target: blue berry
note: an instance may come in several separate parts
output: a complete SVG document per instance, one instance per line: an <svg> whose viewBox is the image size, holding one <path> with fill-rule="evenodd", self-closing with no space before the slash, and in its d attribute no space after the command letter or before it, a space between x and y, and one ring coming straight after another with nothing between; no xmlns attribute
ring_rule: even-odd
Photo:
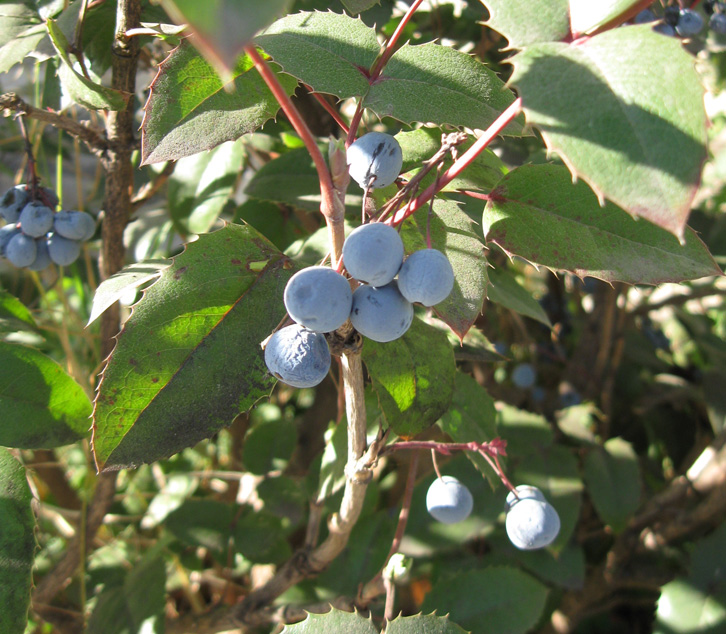
<svg viewBox="0 0 726 634"><path fill-rule="evenodd" d="M29 270L36 271L40 271L46 269L52 262L48 246L47 237L42 237L37 239L36 240L36 244L37 252L35 260L28 266Z"/></svg>
<svg viewBox="0 0 726 634"><path fill-rule="evenodd" d="M35 240L31 237L26 235L21 232L13 236L8 243L6 247L6 258L15 266L19 268L27 267L33 263L37 254L37 248Z"/></svg>
<svg viewBox="0 0 726 634"><path fill-rule="evenodd" d="M676 36L676 32L674 28L670 25L663 22L659 22L654 28L654 31L664 35L672 37Z"/></svg>
<svg viewBox="0 0 726 634"><path fill-rule="evenodd" d="M636 15L634 19L634 24L642 24L651 22L657 19L656 15L649 9L645 9Z"/></svg>
<svg viewBox="0 0 726 634"><path fill-rule="evenodd" d="M691 37L696 35L704 28L704 21L700 14L688 8L685 8L680 10L678 21L675 27L676 32L682 37Z"/></svg>
<svg viewBox="0 0 726 634"><path fill-rule="evenodd" d="M533 499L545 502L546 498L539 488L531 485L519 485L515 487L516 493L510 491L506 497L505 506L505 512L508 512L514 504L523 499Z"/></svg>
<svg viewBox="0 0 726 634"><path fill-rule="evenodd" d="M55 233L48 235L48 243L49 253L52 261L59 265L64 266L68 265L75 261L80 256L80 242L65 238Z"/></svg>
<svg viewBox="0 0 726 634"><path fill-rule="evenodd" d="M287 283L284 293L284 302L288 313L295 322L315 332L332 332L344 324L349 317L352 306L352 292L348 281L345 277L328 267L322 266L314 266L298 271Z"/></svg>
<svg viewBox="0 0 726 634"><path fill-rule="evenodd" d="M0 200L0 213L7 223L17 223L21 212L30 199L30 195L25 185L18 185L8 190Z"/></svg>
<svg viewBox="0 0 726 634"><path fill-rule="evenodd" d="M408 301L420 303L428 307L436 305L448 297L454 287L454 274L450 262L443 253L435 249L422 249L411 254L404 262L398 274L398 286L401 293Z"/></svg>
<svg viewBox="0 0 726 634"><path fill-rule="evenodd" d="M9 242L15 235L21 233L20 229L14 224L8 224L0 228L0 256L6 257L6 249Z"/></svg>
<svg viewBox="0 0 726 634"><path fill-rule="evenodd" d="M403 244L397 231L390 226L382 223L369 223L356 228L346 239L343 246L343 259L345 267L353 278L377 287L386 285L392 281L401 268L404 252Z"/></svg>
<svg viewBox="0 0 726 634"><path fill-rule="evenodd" d="M79 211L60 211L55 214L53 223L54 231L58 234L66 238L74 240L85 241L91 238L95 232L96 224L94 219L90 214Z"/></svg>
<svg viewBox="0 0 726 634"><path fill-rule="evenodd" d="M351 178L357 182L363 190L369 187L376 189L385 187L395 182L402 168L402 150L397 140L391 135L379 132L370 132L356 140L347 150L347 161Z"/></svg>
<svg viewBox="0 0 726 634"><path fill-rule="evenodd" d="M715 34L720 35L726 35L726 14L720 13L714 13L711 17L709 21L709 27Z"/></svg>
<svg viewBox="0 0 726 634"><path fill-rule="evenodd" d="M400 294L395 281L383 287L361 286L353 293L353 301L350 319L355 329L366 337L378 342L388 342L399 338L405 334L413 320L413 305Z"/></svg>
<svg viewBox="0 0 726 634"><path fill-rule="evenodd" d="M300 388L314 387L324 379L330 368L331 358L327 342L323 334L314 332L296 324L282 328L274 333L267 343L264 355L266 364L270 372L283 382L293 387Z"/></svg>
<svg viewBox="0 0 726 634"><path fill-rule="evenodd" d="M39 201L31 201L22 209L19 220L23 234L37 238L42 236L52 229L54 212L51 208Z"/></svg>
<svg viewBox="0 0 726 634"><path fill-rule="evenodd" d="M535 384L536 378L536 369L530 364L524 363L516 366L512 372L511 378L513 383L518 387L524 389L529 389Z"/></svg>
<svg viewBox="0 0 726 634"><path fill-rule="evenodd" d="M453 524L464 520L470 515L473 508L473 498L469 489L457 479L451 476L442 476L442 478L436 478L427 491L426 502L428 511L432 517L445 524Z"/></svg>
<svg viewBox="0 0 726 634"><path fill-rule="evenodd" d="M530 498L523 498L512 504L507 512L505 523L506 531L510 540L516 548L523 550L532 550L546 547L552 543L559 533L561 525L560 519L554 507L546 501Z"/></svg>

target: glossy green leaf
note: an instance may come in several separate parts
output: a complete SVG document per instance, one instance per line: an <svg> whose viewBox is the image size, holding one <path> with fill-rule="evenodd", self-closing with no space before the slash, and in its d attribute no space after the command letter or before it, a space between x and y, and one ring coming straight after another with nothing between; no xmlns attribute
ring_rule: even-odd
<svg viewBox="0 0 726 634"><path fill-rule="evenodd" d="M26 306L18 299L7 291L0 289L0 332L11 332L19 330L35 330L37 326L32 315Z"/></svg>
<svg viewBox="0 0 726 634"><path fill-rule="evenodd" d="M381 76L370 88L364 99L364 105L376 113L379 117L390 116L409 124L419 122L465 126L474 129L486 129L515 99L514 95L490 69L469 55L440 44L429 43L422 45L405 45L396 51L384 69ZM505 134L517 135L522 134L524 119L520 116L505 128Z"/></svg>
<svg viewBox="0 0 726 634"><path fill-rule="evenodd" d="M178 24L187 23L196 34L195 44L210 62L214 66L223 74L233 73L235 63L244 46L249 43L256 33L284 14L291 7L293 0L220 0L206 0L202 2L195 0L161 0L161 4L167 12Z"/></svg>
<svg viewBox="0 0 726 634"><path fill-rule="evenodd" d="M244 145L238 141L224 143L209 152L202 152L183 158L177 162L173 173L168 181L167 194L170 215L178 231L184 234L196 234L208 232L217 220L234 191L239 173L243 166L245 155Z"/></svg>
<svg viewBox="0 0 726 634"><path fill-rule="evenodd" d="M136 634L140 632L151 634L164 634L164 618L166 571L164 560L153 551L132 566L124 579L122 587L114 586L105 588L101 593L88 620L87 629L88 634Z"/></svg>
<svg viewBox="0 0 726 634"><path fill-rule="evenodd" d="M629 519L639 506L641 497L641 485L637 455L629 443L619 438L612 438L606 442L602 448L595 448L589 451L584 462L584 477L590 497L600 518L616 532L621 532L626 526Z"/></svg>
<svg viewBox="0 0 726 634"><path fill-rule="evenodd" d="M358 19L330 12L302 12L281 18L256 38L256 42L288 73L310 86L316 91L335 95L342 99L364 95L369 87L366 71L371 67L381 49L374 30Z"/></svg>
<svg viewBox="0 0 726 634"><path fill-rule="evenodd" d="M560 41L567 37L570 31L569 16L569 0L481 0L490 12L490 19L486 22L488 26L506 37L511 48L522 48L540 42Z"/></svg>
<svg viewBox="0 0 726 634"><path fill-rule="evenodd" d="M247 133L252 132L277 113L279 105L248 57L241 57L234 69L228 83L223 82L213 67L185 40L159 67L158 73L153 81L142 124L142 159L145 164L177 159L211 149L224 142L234 140ZM290 76L277 75L288 95L294 91L296 83Z"/></svg>
<svg viewBox="0 0 726 634"><path fill-rule="evenodd" d="M356 612L352 613L344 612L334 608L329 612L322 614L309 613L304 621L291 625L286 625L281 634L331 634L335 633L356 634L378 634L378 629L373 625L371 617L365 618Z"/></svg>
<svg viewBox="0 0 726 634"><path fill-rule="evenodd" d="M476 225L460 208L456 202L436 199L433 206L433 213L428 217L428 210L421 210L402 226L401 234L407 254L426 247L427 221L431 240L431 246L443 252L451 264L454 272L455 284L449 297L434 307L435 312L461 339L468 331L481 313L488 283L487 264L483 252L483 246L476 232Z"/></svg>
<svg viewBox="0 0 726 634"><path fill-rule="evenodd" d="M24 467L16 460L8 450L0 447L0 536L0 603L3 607L0 611L0 631L6 634L23 634L26 629L32 582L32 571L36 546L35 533L35 517L31 507L32 495L28 484Z"/></svg>
<svg viewBox="0 0 726 634"><path fill-rule="evenodd" d="M126 107L127 97L120 92L93 82L85 77L75 69L69 50L69 42L54 20L48 19L46 25L53 45L60 57L62 63L58 71L64 89L75 102L87 108L94 110L102 109L115 110L120 110Z"/></svg>
<svg viewBox="0 0 726 634"><path fill-rule="evenodd" d="M574 37L592 32L623 14L636 5L641 4L640 0L608 0L597 2L589 0L569 0L571 30Z"/></svg>
<svg viewBox="0 0 726 634"><path fill-rule="evenodd" d="M579 276L591 276L607 281L654 284L668 281L675 282L720 274L720 270L705 246L692 230L685 230L685 244L681 245L673 235L649 222L637 221L610 202L601 208L591 190L582 181L572 185L567 168L554 165L527 165L510 172L493 191L483 215L483 228L487 241L494 242L511 255L518 255L533 263L557 270L569 271Z"/></svg>
<svg viewBox="0 0 726 634"><path fill-rule="evenodd" d="M125 267L118 273L103 281L98 287L94 295L91 313L87 325L96 320L101 314L122 297L131 289L137 289L160 276L163 268L170 265L171 260L159 259L157 260L148 260L132 264Z"/></svg>
<svg viewBox="0 0 726 634"><path fill-rule="evenodd" d="M513 311L537 321L551 328L550 320L541 306L528 291L521 286L513 275L504 268L498 268L488 270L490 285L487 290L487 299Z"/></svg>
<svg viewBox="0 0 726 634"><path fill-rule="evenodd" d="M557 153L575 175L589 183L600 197L609 199L633 215L645 218L678 236L682 236L706 156L706 116L703 100L703 89L692 58L683 48L678 38L665 37L643 24L614 29L592 37L577 45L558 43L535 44L513 58L514 71L511 80L522 98L527 121L539 129L549 149Z"/></svg>
<svg viewBox="0 0 726 634"><path fill-rule="evenodd" d="M388 623L384 634L467 634L464 629L449 620L449 616L437 616L435 612L427 615L421 614L410 616L399 616Z"/></svg>
<svg viewBox="0 0 726 634"><path fill-rule="evenodd" d="M12 343L0 342L0 418L2 422L0 429L0 445L25 449L52 448L72 443L88 435L90 425L91 403L81 387L57 363L34 348Z"/></svg>
<svg viewBox="0 0 726 634"><path fill-rule="evenodd" d="M249 196L262 200L287 204L300 209L319 212L321 203L320 182L312 160L306 149L302 148L292 150L267 163L256 172L245 187L245 193ZM360 210L362 203L362 194L350 187L351 193L346 194L346 210L351 213ZM329 247L326 243L326 252Z"/></svg>
<svg viewBox="0 0 726 634"><path fill-rule="evenodd" d="M363 347L362 357L370 376L388 426L399 436L414 436L434 424L450 407L454 389L455 363L452 349L444 333L414 318L412 326L403 337L388 343L379 343L365 339Z"/></svg>
<svg viewBox="0 0 726 634"><path fill-rule="evenodd" d="M656 620L653 630L654 634L718 634L726 629L726 589L723 585L717 586L713 592L707 592L697 587L687 580L677 579L663 586L657 607Z"/></svg>
<svg viewBox="0 0 726 634"><path fill-rule="evenodd" d="M161 459L214 434L270 391L274 381L265 368L260 342L270 334L284 313L282 298L284 286L291 272L287 270L288 260L250 227L230 225L219 231L203 235L185 250L148 290L126 322L104 372L99 388L94 414L93 448L99 468L117 468Z"/></svg>
<svg viewBox="0 0 726 634"><path fill-rule="evenodd" d="M494 401L484 388L478 384L474 378L461 372L456 372L454 392L451 407L440 419L440 427L455 442L486 442L491 440L497 435L496 422L496 413ZM493 471L484 458L479 453L465 452L467 456L481 473L489 478L493 478Z"/></svg>
<svg viewBox="0 0 726 634"><path fill-rule="evenodd" d="M528 574L511 567L493 566L484 569L464 572L454 577L440 580L427 595L422 606L424 611L435 610L441 613L448 613L450 618L468 630L475 631L482 631L481 624L485 623L488 631L512 634L523 634L528 631L537 623L544 608L548 592L547 588Z"/></svg>

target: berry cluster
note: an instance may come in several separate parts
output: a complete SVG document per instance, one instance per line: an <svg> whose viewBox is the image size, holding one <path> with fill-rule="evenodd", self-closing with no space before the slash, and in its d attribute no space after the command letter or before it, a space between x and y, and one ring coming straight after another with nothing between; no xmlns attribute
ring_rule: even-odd
<svg viewBox="0 0 726 634"><path fill-rule="evenodd" d="M330 366L330 354L325 335L338 329L349 319L356 330L364 336L378 342L390 342L404 335L413 321L413 302L429 307L443 301L452 291L454 284L453 268L444 254L434 249L416 251L404 260L404 247L398 232L389 225L377 222L362 225L354 230L344 242L342 253L345 270L361 284L353 293L347 278L332 269L322 266L308 267L292 276L284 291L285 307L294 324L281 329L272 335L265 346L265 361L269 370L282 381L294 387L313 387L323 380ZM401 170L401 149L393 136L381 133L369 133L350 146L348 153L350 174L363 188L380 187L393 183Z"/></svg>
<svg viewBox="0 0 726 634"><path fill-rule="evenodd" d="M94 234L96 227L95 219L85 212L75 211L53 211L59 204L58 198L52 190L40 187L32 188L26 185L19 185L8 190L0 200L0 214L5 220L7 224L0 228L0 256L4 257L16 267L39 271L46 268L53 262L62 266L69 265L79 257L82 242L89 240Z"/></svg>
<svg viewBox="0 0 726 634"><path fill-rule="evenodd" d="M689 38L696 36L704 29L705 21L701 14L691 8L681 8L675 5L665 7L662 19L649 9L642 10L636 17L634 23L640 24L658 21L654 29L665 35ZM703 3L705 13L709 16L708 26L714 33L722 35L726 33L726 2L714 0L708 0Z"/></svg>

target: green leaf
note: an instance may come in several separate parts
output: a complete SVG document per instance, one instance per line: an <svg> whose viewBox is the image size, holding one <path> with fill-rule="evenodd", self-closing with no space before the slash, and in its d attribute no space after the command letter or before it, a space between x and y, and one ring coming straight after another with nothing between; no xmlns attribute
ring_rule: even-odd
<svg viewBox="0 0 726 634"><path fill-rule="evenodd" d="M3 422L0 426L0 445L25 449L52 448L72 443L88 435L90 425L91 403L81 387L54 361L35 349L17 344L0 342L0 418Z"/></svg>
<svg viewBox="0 0 726 634"><path fill-rule="evenodd" d="M589 0L569 0L570 8L570 20L572 33L575 38L581 35L592 32L623 14L636 5L641 4L640 0L607 0L603 2L593 2Z"/></svg>
<svg viewBox="0 0 726 634"><path fill-rule="evenodd" d="M485 129L516 99L494 72L469 55L448 47L433 43L421 45L405 45L396 51L384 69L382 75L370 88L363 101L364 105L375 112L379 117L390 116L409 124L417 122L463 126L475 129ZM505 128L505 134L520 135L523 131L523 119L521 115Z"/></svg>
<svg viewBox="0 0 726 634"><path fill-rule="evenodd" d="M464 629L449 620L448 616L439 617L434 613L427 615L421 614L410 616L399 616L388 623L384 634L467 634Z"/></svg>
<svg viewBox="0 0 726 634"><path fill-rule="evenodd" d="M145 530L151 529L162 523L169 514L181 506L196 490L199 485L199 479L184 473L176 473L168 477L162 489L151 501L140 523L140 527Z"/></svg>
<svg viewBox="0 0 726 634"><path fill-rule="evenodd" d="M46 36L47 32L45 24L30 20L27 24L27 28L18 33L15 37L8 42L0 45L0 73L4 73L8 71L15 65L19 63L32 52L36 49ZM0 29L2 29L3 16L0 16Z"/></svg>
<svg viewBox="0 0 726 634"><path fill-rule="evenodd" d="M548 593L547 588L529 575L514 568L501 566L492 566L484 569L465 572L450 578L441 579L426 596L422 607L424 611L435 610L444 613L448 613L451 618L468 630L482 631L482 624L486 624L486 630L500 634L523 634L532 628L538 621L543 611Z"/></svg>
<svg viewBox="0 0 726 634"><path fill-rule="evenodd" d="M284 313L282 298L284 286L291 272L286 269L289 261L250 227L230 225L214 233L203 235L185 250L148 290L126 322L103 374L95 405L93 445L98 468L117 468L161 459L214 434L270 391L274 381L266 369L260 344L272 331Z"/></svg>
<svg viewBox="0 0 726 634"><path fill-rule="evenodd" d="M503 268L488 270L490 285L487 290L487 299L520 314L538 321L551 328L551 323L547 315L540 305L527 290L522 287L511 273Z"/></svg>
<svg viewBox="0 0 726 634"><path fill-rule="evenodd" d="M726 589L726 581L723 577L722 571L726 565L726 524L722 523L711 534L697 542L691 556L691 570L690 579L694 585L704 591L714 590L717 585L721 585L722 589Z"/></svg>
<svg viewBox="0 0 726 634"><path fill-rule="evenodd" d="M693 231L687 228L683 246L668 232L648 222L637 221L611 203L599 206L595 196L583 182L572 184L566 168L554 165L527 165L511 171L493 191L484 211L482 224L486 239L498 245L510 255L517 255L533 263L557 270L567 270L581 277L590 276L611 282L618 281L633 283L656 284L669 281L675 282L720 274L720 270L705 246Z"/></svg>
<svg viewBox="0 0 726 634"><path fill-rule="evenodd" d="M707 592L700 589L687 580L677 579L663 586L658 603L654 628L654 634L718 634L723 631L726 626L726 589L722 584L713 592Z"/></svg>
<svg viewBox="0 0 726 634"><path fill-rule="evenodd" d="M32 315L26 306L18 299L7 291L0 289L0 332L13 332L19 330L36 330L37 326Z"/></svg>
<svg viewBox="0 0 726 634"><path fill-rule="evenodd" d="M0 612L0 630L5 634L23 634L26 630L32 583L32 571L36 546L35 533L35 518L31 507L32 495L28 484L24 467L4 448L0 448L0 525L0 605L4 606Z"/></svg>
<svg viewBox="0 0 726 634"><path fill-rule="evenodd" d="M148 260L132 264L125 267L119 272L105 280L99 285L94 296L91 313L87 325L96 320L101 314L122 297L131 289L137 289L160 276L162 269L170 264L170 260L158 259L156 260Z"/></svg>
<svg viewBox="0 0 726 634"><path fill-rule="evenodd" d="M592 37L575 46L561 43L535 44L513 58L514 71L511 81L522 97L527 121L539 129L549 149L560 155L573 174L589 183L601 198L608 198L633 215L645 218L680 237L684 234L686 220L700 180L701 169L706 157L706 115L703 103L703 89L692 58L683 48L679 39L666 37L653 31L650 25L614 29Z"/></svg>
<svg viewBox="0 0 726 634"><path fill-rule="evenodd" d="M291 456L295 448L297 440L296 426L293 421L285 419L263 420L256 423L245 436L245 443L242 457L246 470L254 474L263 475L273 470L282 470Z"/></svg>
<svg viewBox="0 0 726 634"><path fill-rule="evenodd" d="M168 183L167 190L169 212L176 229L183 234L197 234L207 232L212 228L234 191L239 173L244 163L245 153L244 145L240 141L223 143L210 152L196 154L182 159L178 161Z"/></svg>
<svg viewBox="0 0 726 634"><path fill-rule="evenodd" d="M407 254L426 247L427 221L431 240L431 246L443 252L451 264L454 272L455 284L449 297L434 307L435 313L462 339L481 313L488 283L486 259L483 254L483 246L476 232L475 224L460 208L456 202L437 199L433 205L433 212L428 220L426 211L416 214L402 226L401 235Z"/></svg>
<svg viewBox="0 0 726 634"><path fill-rule="evenodd" d="M185 40L159 67L158 72L151 85L151 91L145 107L145 113L142 125L142 163L147 164L177 159L211 149L224 142L234 140L247 133L252 132L277 113L279 105L248 57L240 57L227 84L221 79L207 61ZM287 94L292 94L297 83L291 77L277 74Z"/></svg>
<svg viewBox="0 0 726 634"><path fill-rule="evenodd" d="M451 407L440 419L440 425L442 430L451 437L454 442L486 442L491 440L497 435L496 422L496 413L494 401L484 388L478 384L474 378L461 372L456 372L454 392ZM491 468L486 461L480 454L466 451L466 455L481 473L491 480L495 477Z"/></svg>
<svg viewBox="0 0 726 634"><path fill-rule="evenodd" d="M325 433L325 447L320 468L318 500L324 500L331 496L343 487L345 483L345 467L347 463L347 429L346 420L336 423L332 423Z"/></svg>
<svg viewBox="0 0 726 634"><path fill-rule="evenodd" d="M362 12L380 3L380 0L342 0L342 3L347 10L352 14L357 14Z"/></svg>
<svg viewBox="0 0 726 634"><path fill-rule="evenodd" d="M455 362L452 349L445 334L415 318L411 327L403 337L388 343L379 343L366 339L363 346L362 358L370 375L388 426L399 436L414 436L434 424L450 407L454 389Z"/></svg>
<svg viewBox="0 0 726 634"><path fill-rule="evenodd" d="M197 35L195 44L208 60L222 75L231 73L238 56L256 33L287 12L294 0L266 0L262 3L258 0L207 0L201 3L197 0L161 0L161 4L177 24L188 23Z"/></svg>
<svg viewBox="0 0 726 634"><path fill-rule="evenodd" d="M307 149L299 148L290 151L267 163L260 168L245 187L246 194L257 199L287 204L300 209L319 212L321 200L319 177ZM346 210L350 213L359 212L362 204L362 195L357 194L346 194ZM328 249L326 232L326 250Z"/></svg>
<svg viewBox="0 0 726 634"><path fill-rule="evenodd" d="M553 440L553 434L551 426L543 416L529 412L504 404L498 411L498 428L503 437L507 440L511 455L516 455L521 452L531 451L533 447L545 447L551 445Z"/></svg>
<svg viewBox="0 0 726 634"><path fill-rule="evenodd" d="M281 634L331 634L335 633L356 634L378 634L378 630L374 626L370 617L367 619L356 612L352 613L344 612L334 608L329 612L322 614L309 613L304 621L291 625L286 625Z"/></svg>
<svg viewBox="0 0 726 634"><path fill-rule="evenodd" d="M255 563L264 563L283 564L293 553L285 538L285 532L282 519L264 510L258 511L252 511L250 507L245 507L245 511L241 517L235 520L232 533L235 551L239 553L248 560Z"/></svg>
<svg viewBox="0 0 726 634"><path fill-rule="evenodd" d="M641 484L637 456L629 443L619 438L612 438L606 442L602 448L595 448L589 451L584 460L584 477L590 497L601 519L617 533L625 529L629 519L639 506L641 497Z"/></svg>
<svg viewBox="0 0 726 634"><path fill-rule="evenodd" d="M164 527L183 543L195 547L202 546L217 553L222 553L227 550L232 534L232 527L237 509L228 504L209 499L189 499L165 518Z"/></svg>
<svg viewBox="0 0 726 634"><path fill-rule="evenodd" d="M53 45L60 57L62 62L58 72L64 89L75 102L87 108L94 110L100 109L121 110L126 107L127 97L120 92L93 82L75 70L69 51L69 44L65 36L54 20L48 19L46 25Z"/></svg>
<svg viewBox="0 0 726 634"><path fill-rule="evenodd" d="M569 0L481 0L491 15L486 25L508 38L510 48L522 48L540 42L561 41L570 34L569 11Z"/></svg>
<svg viewBox="0 0 726 634"><path fill-rule="evenodd" d="M368 91L369 85L366 73L375 60L380 50L375 30L367 26L359 19L330 12L302 12L282 18L256 37L256 43L264 49L285 71L311 87L316 91L335 95L342 99L362 96Z"/></svg>
<svg viewBox="0 0 726 634"><path fill-rule="evenodd" d="M122 587L114 586L106 588L100 594L88 621L87 630L88 634L134 634L141 632L152 634L164 634L164 618L166 571L164 560L152 550L149 554L133 565L125 576Z"/></svg>
<svg viewBox="0 0 726 634"><path fill-rule="evenodd" d="M4 0L0 5L0 47L12 42L26 30L30 26L40 24L42 20L36 8L36 3L32 0Z"/></svg>

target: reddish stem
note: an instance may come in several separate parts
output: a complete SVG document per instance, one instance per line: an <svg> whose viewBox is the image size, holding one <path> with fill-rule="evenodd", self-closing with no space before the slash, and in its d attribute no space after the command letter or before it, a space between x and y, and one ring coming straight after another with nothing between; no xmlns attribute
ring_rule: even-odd
<svg viewBox="0 0 726 634"><path fill-rule="evenodd" d="M517 98L491 125L482 135L436 182L431 185L421 194L406 205L385 222L388 224L395 225L399 224L431 199L444 187L460 174L520 112L522 108L522 98Z"/></svg>
<svg viewBox="0 0 726 634"><path fill-rule="evenodd" d="M314 92L312 88L306 85L305 87L309 92L331 116L347 135L349 131L349 127L343 119L340 114L320 93Z"/></svg>

